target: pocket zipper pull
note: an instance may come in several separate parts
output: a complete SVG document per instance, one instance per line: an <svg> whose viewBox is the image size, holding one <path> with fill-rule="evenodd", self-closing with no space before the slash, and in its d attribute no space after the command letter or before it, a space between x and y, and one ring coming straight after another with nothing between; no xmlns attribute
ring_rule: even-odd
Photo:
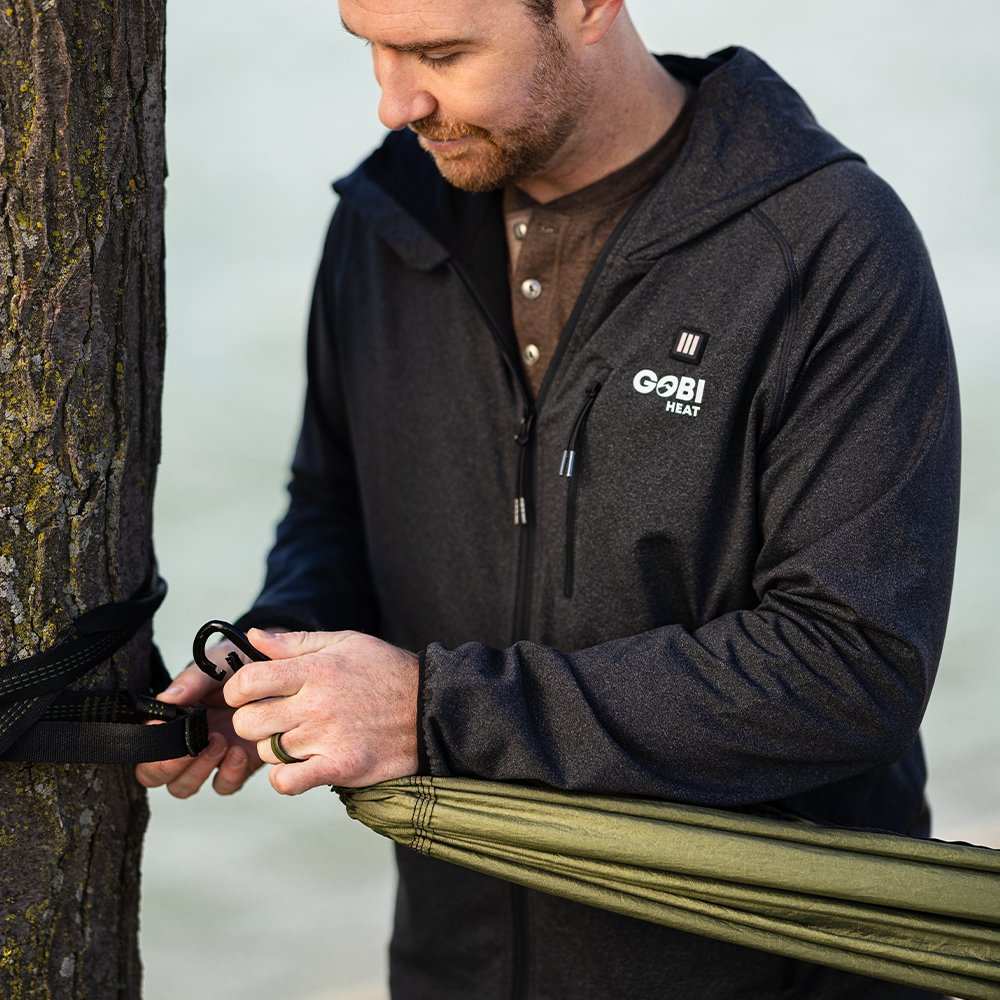
<svg viewBox="0 0 1000 1000"><path fill-rule="evenodd" d="M560 468L560 476L564 475L572 481L567 483L566 494L566 513L563 593L566 598L572 598L574 581L575 543L576 497L578 478L573 478L577 441L594 401L602 386L601 381L594 381L588 387L585 398L577 415L567 447L564 451Z"/></svg>
<svg viewBox="0 0 1000 1000"><path fill-rule="evenodd" d="M588 412L602 386L602 382L593 382L587 389L585 401L582 405L574 423L570 438L563 453L559 472L560 476L572 477L576 457L575 447L578 435Z"/></svg>

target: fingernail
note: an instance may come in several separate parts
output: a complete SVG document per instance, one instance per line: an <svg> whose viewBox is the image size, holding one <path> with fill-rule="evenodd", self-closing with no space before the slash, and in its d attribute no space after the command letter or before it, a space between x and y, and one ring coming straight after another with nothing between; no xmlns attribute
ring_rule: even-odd
<svg viewBox="0 0 1000 1000"><path fill-rule="evenodd" d="M164 695L176 697L182 695L185 690L184 685L172 684L161 693Z"/></svg>

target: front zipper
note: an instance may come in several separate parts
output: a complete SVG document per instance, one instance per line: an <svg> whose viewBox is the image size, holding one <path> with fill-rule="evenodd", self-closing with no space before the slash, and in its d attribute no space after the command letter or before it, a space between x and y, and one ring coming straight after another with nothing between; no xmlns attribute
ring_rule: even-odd
<svg viewBox="0 0 1000 1000"><path fill-rule="evenodd" d="M642 197L634 199L605 242L578 296L568 321L560 333L555 352L546 370L536 399L532 406L530 394L520 370L518 382L525 396L525 414L531 411L533 422L537 422L539 412L585 307L610 255L621 235L644 200ZM512 638L512 644L528 635L528 620L531 598L533 551L533 526L536 520L532 518L518 525L522 529L518 553L519 567ZM529 427L521 459L518 494L526 498L525 507L532 496L532 452L533 438ZM492 325L492 320L478 298L474 293L474 297ZM501 340L499 333L495 332L496 339ZM512 363L505 353L508 364Z"/></svg>
<svg viewBox="0 0 1000 1000"><path fill-rule="evenodd" d="M560 334L555 353L548 366L536 400L532 398L523 369L507 349L502 333L462 266L453 258L448 262L464 285L487 323L521 396L523 406L522 417L515 440L520 448L514 506L514 524L519 529L517 578L511 644L523 639L527 631L531 592L533 518L529 521L528 498L531 494L533 428L539 410L586 303L613 247L643 200L638 198L632 202L607 239L578 296L568 321ZM528 961L524 911L528 902L524 888L512 884L512 1000L519 1000L527 989Z"/></svg>
<svg viewBox="0 0 1000 1000"><path fill-rule="evenodd" d="M528 942L525 930L525 909L526 905L525 890L521 885L510 883L512 928L511 959L512 970L510 995L513 1000L517 1000L527 995L527 981L528 963L527 948Z"/></svg>
<svg viewBox="0 0 1000 1000"><path fill-rule="evenodd" d="M526 496L528 491L528 460L535 414L534 409L528 408L524 413L515 440L519 448L517 480L514 503L514 525L522 529L518 533L518 575L515 602L515 630L513 642L521 637L517 630L523 611L522 599L530 584L529 571L529 562L526 557L530 536ZM512 883L510 887L511 901L511 1000L519 1000L526 995L526 981L528 965L525 923L525 910L527 902L524 888Z"/></svg>
<svg viewBox="0 0 1000 1000"><path fill-rule="evenodd" d="M555 351L543 378L537 398L533 400L524 372L515 355L509 351L502 332L461 264L452 256L447 263L459 278L486 322L521 397L522 417L515 439L521 449L518 459L518 472L514 503L514 524L519 530L517 579L511 640L512 644L525 637L527 632L533 555L532 520L528 518L531 489L533 426L578 322L611 252L645 198L640 197L633 200L606 240L584 283L568 320L560 334Z"/></svg>
<svg viewBox="0 0 1000 1000"><path fill-rule="evenodd" d="M563 453L559 473L560 477L564 475L568 478L566 500L564 567L563 593L566 598L572 597L574 578L575 525L576 517L576 493L579 476L574 477L574 472L578 468L576 446L590 410L602 386L601 381L594 381L588 387L584 401L577 415L567 446Z"/></svg>
<svg viewBox="0 0 1000 1000"><path fill-rule="evenodd" d="M518 462L518 471L514 502L514 525L527 525L526 482L527 459L528 447L535 415L534 411L529 409L525 411L517 434L514 439L520 447Z"/></svg>

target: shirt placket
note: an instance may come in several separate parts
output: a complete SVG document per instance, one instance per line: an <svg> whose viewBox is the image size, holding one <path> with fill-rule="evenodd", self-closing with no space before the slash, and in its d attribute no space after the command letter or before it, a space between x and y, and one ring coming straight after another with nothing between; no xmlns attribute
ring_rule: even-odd
<svg viewBox="0 0 1000 1000"><path fill-rule="evenodd" d="M555 287L559 242L562 231L560 218L537 208L511 214L507 221L512 237L512 276L511 285L513 317L522 363L536 398L548 364L553 355L558 334L558 295Z"/></svg>

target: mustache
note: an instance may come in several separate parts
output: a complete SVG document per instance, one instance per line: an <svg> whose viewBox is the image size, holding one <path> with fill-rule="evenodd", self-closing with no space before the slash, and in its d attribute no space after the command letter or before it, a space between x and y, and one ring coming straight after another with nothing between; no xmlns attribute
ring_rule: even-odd
<svg viewBox="0 0 1000 1000"><path fill-rule="evenodd" d="M485 137L489 135L487 130L472 125L442 122L430 118L426 118L410 123L407 127L412 131L433 141L448 141L472 136Z"/></svg>

